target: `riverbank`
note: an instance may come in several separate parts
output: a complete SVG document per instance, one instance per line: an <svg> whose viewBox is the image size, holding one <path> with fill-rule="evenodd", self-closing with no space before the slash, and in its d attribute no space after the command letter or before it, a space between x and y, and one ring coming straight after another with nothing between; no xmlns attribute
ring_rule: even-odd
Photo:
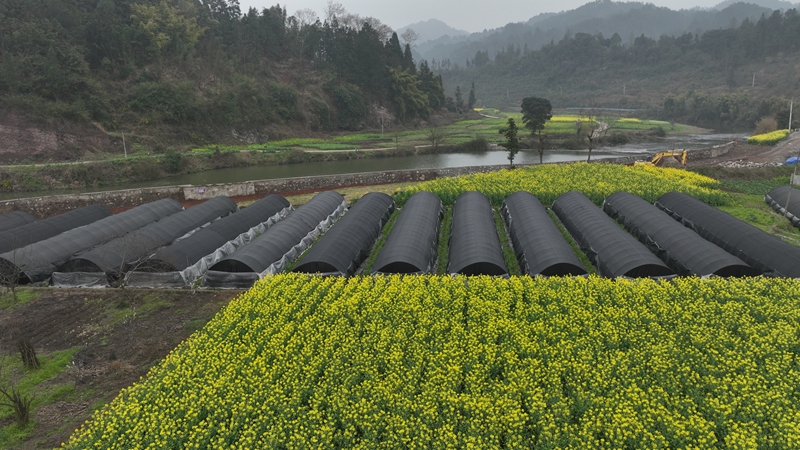
<svg viewBox="0 0 800 450"><path fill-rule="evenodd" d="M202 185L182 185L155 187L77 194L53 195L0 201L0 214L16 210L24 210L39 218L47 217L92 204L101 204L117 212L145 203L164 198L172 198L187 206L218 196L228 196L237 201L242 201L271 194L290 195L349 187L424 181L442 177L451 177L475 173L495 171L507 168L504 164L447 168L381 171L333 175L297 177L250 181L237 183L226 183ZM729 144L690 151L688 159L692 161L721 156L733 149L735 145ZM603 163L628 164L644 159L640 156L630 156L602 159Z"/></svg>
<svg viewBox="0 0 800 450"><path fill-rule="evenodd" d="M508 166L474 166L442 169L403 170L333 175L260 180L238 183L211 184L202 186L186 185L157 187L79 194L56 195L0 201L0 214L17 210L21 210L29 212L39 219L93 204L104 205L116 213L145 203L165 198L172 198L187 206L218 196L227 196L238 202L270 194L291 195L349 187L425 181L442 177L451 177L475 173L497 171ZM631 162L633 158L622 158Z"/></svg>
<svg viewBox="0 0 800 450"><path fill-rule="evenodd" d="M435 147L401 147L392 149L325 152L313 152L296 149L268 149L248 151L228 151L192 152L188 153L168 152L158 155L139 155L126 158L79 163L46 164L7 166L0 167L0 193L17 193L102 188L109 185L150 182L222 169L250 167L272 167L298 164L361 160L420 155L478 152L485 151L489 147L485 141L479 139L454 145L442 145Z"/></svg>

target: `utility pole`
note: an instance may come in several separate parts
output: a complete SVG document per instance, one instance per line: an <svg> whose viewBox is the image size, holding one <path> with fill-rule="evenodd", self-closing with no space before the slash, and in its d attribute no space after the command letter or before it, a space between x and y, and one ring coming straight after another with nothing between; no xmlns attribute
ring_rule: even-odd
<svg viewBox="0 0 800 450"><path fill-rule="evenodd" d="M797 176L797 167L800 162L800 146L798 149L798 157L795 161L793 174L790 178L789 185L789 190L787 194L787 200L786 205L784 209L788 211L789 204L792 192L792 187L794 183ZM790 104L790 110L788 131L791 135L791 130L793 106L793 97Z"/></svg>
<svg viewBox="0 0 800 450"><path fill-rule="evenodd" d="M754 87L755 81L755 71L753 74L752 87Z"/></svg>
<svg viewBox="0 0 800 450"><path fill-rule="evenodd" d="M124 132L122 132L123 145L124 151L124 155L125 159L127 159L127 155L126 144L124 136Z"/></svg>

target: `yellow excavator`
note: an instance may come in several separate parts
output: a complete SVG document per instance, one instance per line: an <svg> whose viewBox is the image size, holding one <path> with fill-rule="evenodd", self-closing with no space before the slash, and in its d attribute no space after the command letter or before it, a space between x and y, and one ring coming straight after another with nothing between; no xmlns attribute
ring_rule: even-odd
<svg viewBox="0 0 800 450"><path fill-rule="evenodd" d="M679 163L681 167L686 167L687 152L685 149L681 151L675 150L659 152L650 160L652 161L635 162L635 165L664 166L674 166ZM672 159L672 161L668 160Z"/></svg>

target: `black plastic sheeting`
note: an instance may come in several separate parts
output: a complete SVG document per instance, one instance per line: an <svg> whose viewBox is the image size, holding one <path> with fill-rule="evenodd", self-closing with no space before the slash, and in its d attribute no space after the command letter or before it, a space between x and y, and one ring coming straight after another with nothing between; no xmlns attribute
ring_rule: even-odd
<svg viewBox="0 0 800 450"><path fill-rule="evenodd" d="M59 266L77 254L184 209L178 201L171 199L163 199L133 208L127 211L98 220L90 224L70 230L53 237L0 255L0 275L7 280L19 276L20 283L45 281Z"/></svg>
<svg viewBox="0 0 800 450"><path fill-rule="evenodd" d="M776 237L686 194L675 192L670 192L662 196L656 201L655 205L696 232L701 236L754 268L762 271L767 275L783 277L800 278L800 248L784 242Z"/></svg>
<svg viewBox="0 0 800 450"><path fill-rule="evenodd" d="M501 211L505 220L511 242L522 273L526 273L532 276L540 275L549 276L585 275L587 272L580 260L542 204L533 194L523 191L519 191L507 197L502 206Z"/></svg>
<svg viewBox="0 0 800 450"><path fill-rule="evenodd" d="M765 202L769 205L776 211L788 218L793 226L800 228L800 190L786 186L782 186L774 189L765 196Z"/></svg>
<svg viewBox="0 0 800 450"><path fill-rule="evenodd" d="M265 233L210 268L205 277L205 284L214 287L247 287L259 278L259 274L264 273L271 266L282 258L333 214L345 201L341 195L333 191L325 191L314 196L311 200L294 211L286 218L269 228ZM233 273L252 274L252 276L244 277L240 280L227 277L225 273Z"/></svg>
<svg viewBox="0 0 800 450"><path fill-rule="evenodd" d="M492 208L489 199L482 193L475 191L469 191L460 195L454 203L450 230L447 272L453 274L503 276L508 274Z"/></svg>
<svg viewBox="0 0 800 450"><path fill-rule="evenodd" d="M572 191L557 198L553 204L552 209L575 240L578 245L594 264L600 275L611 278L622 277L636 278L643 277L668 277L676 274L641 243L624 231L609 217L596 206L583 193Z"/></svg>
<svg viewBox="0 0 800 450"><path fill-rule="evenodd" d="M216 221L188 237L163 248L137 268L136 271L157 272L168 272L184 270L206 256L211 254L224 245L261 223L265 222L284 209L290 207L290 202L280 195L271 194L265 197L231 215Z"/></svg>
<svg viewBox="0 0 800 450"><path fill-rule="evenodd" d="M362 262L366 259L379 236L383 227L395 209L395 204L391 197L383 193L374 192L367 194L360 198L340 220L315 244L311 248L294 270L294 272L347 276L354 274Z"/></svg>
<svg viewBox="0 0 800 450"><path fill-rule="evenodd" d="M227 197L220 196L176 213L98 246L69 260L59 268L58 272L103 272L110 276L116 276L129 270L134 265L151 255L156 250L193 231L202 226L238 210L236 203Z"/></svg>
<svg viewBox="0 0 800 450"><path fill-rule="evenodd" d="M92 223L96 221L112 215L111 211L100 205L91 205L39 221L30 223L4 232L0 232L0 253L8 252L52 237L69 230Z"/></svg>
<svg viewBox="0 0 800 450"><path fill-rule="evenodd" d="M626 192L619 192L607 197L602 208L609 216L615 219L621 224L634 236L681 276L695 275L700 276L716 275L725 277L758 276L761 272L752 268L737 258L704 239L696 233L677 222L664 212L641 198Z"/></svg>
<svg viewBox="0 0 800 450"><path fill-rule="evenodd" d="M36 219L29 213L22 211L14 211L12 212L0 215L0 231L6 231L21 226L34 222Z"/></svg>
<svg viewBox="0 0 800 450"><path fill-rule="evenodd" d="M372 273L428 274L432 271L436 262L439 227L443 214L443 208L441 200L434 193L422 191L415 194L406 202L399 215L391 232L387 238L372 267Z"/></svg>

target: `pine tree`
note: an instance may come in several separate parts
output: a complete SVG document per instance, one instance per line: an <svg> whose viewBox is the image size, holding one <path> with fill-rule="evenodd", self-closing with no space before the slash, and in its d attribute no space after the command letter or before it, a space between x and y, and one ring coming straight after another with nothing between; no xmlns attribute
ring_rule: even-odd
<svg viewBox="0 0 800 450"><path fill-rule="evenodd" d="M507 127L499 130L499 134L503 134L506 139L506 142L499 144L508 150L508 158L510 162L510 165L513 169L513 161L520 148L520 144L518 136L518 129L513 118L508 118Z"/></svg>
<svg viewBox="0 0 800 450"><path fill-rule="evenodd" d="M413 58L410 45L406 43L405 50L403 56L403 67L407 70L412 74L416 74L417 69L416 68Z"/></svg>
<svg viewBox="0 0 800 450"><path fill-rule="evenodd" d="M471 89L469 93L468 102L468 109L471 110L473 109L477 101L475 91L475 86L474 82L472 82Z"/></svg>

